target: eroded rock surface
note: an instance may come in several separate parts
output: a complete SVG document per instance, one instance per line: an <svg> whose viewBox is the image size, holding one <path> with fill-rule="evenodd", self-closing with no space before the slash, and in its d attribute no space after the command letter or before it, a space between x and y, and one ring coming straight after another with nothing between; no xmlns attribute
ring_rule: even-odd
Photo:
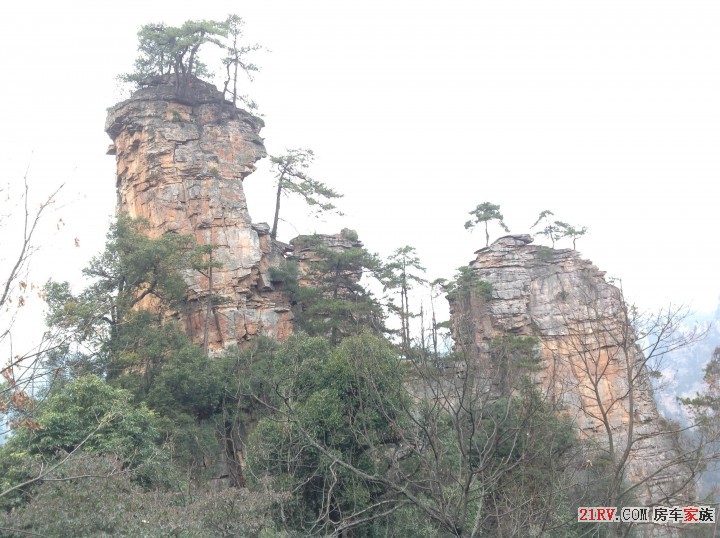
<svg viewBox="0 0 720 538"><path fill-rule="evenodd" d="M282 261L286 246L270 239L268 225L251 223L242 181L255 170L255 162L267 154L259 134L263 121L227 102L213 85L194 79L179 98L171 80L158 79L151 85L135 92L131 98L109 109L105 130L114 142L107 153L116 155L118 210L135 217L144 217L151 223L153 235L172 232L193 234L200 245L214 245L212 256L222 266L213 271L212 293L216 298L209 326L209 348L216 350L245 341L257 334L264 334L282 340L292 331L292 316L284 294L273 289L268 269ZM190 289L186 311L181 313L190 335L199 343L203 341L209 285L208 278L197 271L186 276Z"/></svg>
<svg viewBox="0 0 720 538"><path fill-rule="evenodd" d="M294 260L297 264L298 270L298 282L299 286L316 287L323 287L320 281L323 275L318 273L317 264L325 260L321 252L325 250L340 253L363 247L363 243L357 239L357 234L352 230L345 228L338 234L319 234L298 236L290 241L291 249L288 259ZM348 267L346 276L354 283L359 282L362 276L362 270L355 267Z"/></svg>
<svg viewBox="0 0 720 538"><path fill-rule="evenodd" d="M603 272L572 250L559 250L533 245L530 235L515 235L501 238L488 247L476 252L477 258L469 264L478 276L492 285L491 298L471 297L469 301L451 302L451 317L455 341L478 360L489 361L491 340L496 337L510 335L538 337L541 367L534 375L536 382L554 402L561 404L575 419L582 437L607 450L612 440L615 457L622 458L630 434L633 440L626 467L625 480L641 484L637 491L639 503L667 502L666 496L678 498L674 493L688 473L678 461L679 452L672 435L664 433L642 351L637 346L630 313L619 289L606 281Z"/></svg>

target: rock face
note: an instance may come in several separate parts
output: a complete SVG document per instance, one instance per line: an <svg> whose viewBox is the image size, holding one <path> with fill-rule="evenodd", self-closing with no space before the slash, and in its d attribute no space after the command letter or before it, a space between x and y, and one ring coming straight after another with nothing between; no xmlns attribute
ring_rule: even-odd
<svg viewBox="0 0 720 538"><path fill-rule="evenodd" d="M332 341L337 343L339 338L350 335L345 331L348 325L356 326L367 322L371 318L329 303L353 301L362 290L360 283L364 268L358 264L363 245L358 239L355 230L343 229L340 233L331 235L325 234L301 235L290 241L292 251L287 258L296 265L297 284L308 292L297 296L292 308L297 316L297 327L312 334L323 334Z"/></svg>
<svg viewBox="0 0 720 538"><path fill-rule="evenodd" d="M305 287L313 287L318 288L322 287L321 278L314 265L324 260L318 251L327 250L340 253L363 247L363 243L357 239L357 234L352 230L345 228L340 233L331 235L323 234L317 234L310 236L298 236L290 241L291 249L288 259L294 260L297 264L298 270L298 285ZM351 266L345 276L355 283L359 282L362 276L362 270Z"/></svg>
<svg viewBox="0 0 720 538"><path fill-rule="evenodd" d="M292 330L290 309L283 294L273 289L268 269L282 261L286 246L271 239L267 224L254 225L251 221L243 188L243 179L255 170L255 162L267 154L259 133L264 124L261 120L227 102L214 86L196 79L192 80L181 96L177 97L173 80L160 78L150 85L135 92L131 98L109 109L105 129L113 141L107 153L117 156L117 209L134 217L144 217L151 223L153 235L171 232L193 234L200 245L213 245L212 260L222 266L213 270L212 281L213 309L209 325L209 348L215 350L244 341L256 334L266 334L282 341ZM208 299L210 291L209 279L198 272L185 276L190 288L186 311L181 314L194 341L201 343L204 337Z"/></svg>
<svg viewBox="0 0 720 538"><path fill-rule="evenodd" d="M533 245L529 234L502 237L489 247L477 251L477 258L469 264L477 275L492 286L490 298L471 297L469 301L451 303L451 320L455 342L478 360L489 361L491 340L496 337L509 335L532 336L538 338L541 367L534 375L536 384L575 418L581 437L594 443L606 453L611 449L617 462L621 460L631 438L624 479L639 484L636 495L641 505L667 501L688 475L678 460L679 451L672 435L663 433L662 420L658 413L643 353L637 345L628 309L618 288L605 281L603 272L572 250L558 250Z"/></svg>

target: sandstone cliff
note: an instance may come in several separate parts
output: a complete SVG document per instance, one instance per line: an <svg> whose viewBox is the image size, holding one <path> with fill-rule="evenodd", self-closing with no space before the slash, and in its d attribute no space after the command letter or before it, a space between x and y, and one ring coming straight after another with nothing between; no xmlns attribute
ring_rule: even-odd
<svg viewBox="0 0 720 538"><path fill-rule="evenodd" d="M689 476L681 460L674 436L664 433L662 420L658 413L644 355L636 343L630 312L619 289L606 281L603 273L573 250L558 250L533 245L529 234L504 237L476 252L477 256L469 265L479 277L492 285L489 297L472 296L469 301L451 301L451 322L456 343L477 360L490 362L492 338L507 335L534 336L539 342L540 367L533 374L535 382L576 421L581 437L597 448L589 452L588 465L599 464L602 459L624 462L624 480L639 484L635 496L642 505L676 499L688 494L681 478Z"/></svg>
<svg viewBox="0 0 720 538"><path fill-rule="evenodd" d="M243 188L243 179L255 170L255 162L267 154L258 131L264 126L262 120L228 103L213 85L193 79L181 96L177 96L172 80L159 78L150 85L135 92L131 98L109 109L105 130L113 141L108 153L117 156L117 210L149 220L155 235L171 232L193 234L200 245L213 245L213 261L221 265L212 275L213 310L209 327L209 347L216 350L248 339L261 333L283 340L292 330L290 309L283 294L273 289L268 270L283 259L285 246L270 239L268 225L254 225L251 221ZM209 279L198 272L185 276L190 288L186 311L180 314L190 335L199 344L203 339L209 290Z"/></svg>

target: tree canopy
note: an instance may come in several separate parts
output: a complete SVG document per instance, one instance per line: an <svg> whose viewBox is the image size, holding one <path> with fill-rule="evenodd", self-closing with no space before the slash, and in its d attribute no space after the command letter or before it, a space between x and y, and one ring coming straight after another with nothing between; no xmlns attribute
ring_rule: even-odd
<svg viewBox="0 0 720 538"><path fill-rule="evenodd" d="M484 202L478 205L475 209L468 213L474 218L465 222L464 228L471 230L477 225L483 223L486 237L486 247L489 246L489 240L488 223L494 220L498 221L498 225L506 232L510 231L506 224L504 223L503 216L500 212L500 206L489 202Z"/></svg>
<svg viewBox="0 0 720 538"><path fill-rule="evenodd" d="M539 225L544 227L534 235L541 235L551 240L552 247L555 248L555 242L564 238L571 238L574 250L576 247L576 240L581 237L587 234L588 230L586 226L574 226L562 221L554 220L549 219L555 214L549 210L544 210L539 215L536 221L531 227L531 229Z"/></svg>
<svg viewBox="0 0 720 538"><path fill-rule="evenodd" d="M220 51L221 57L220 61L225 69L227 77L224 82L224 93L230 92L234 105L239 98L247 103L253 103L238 93L238 72L244 72L251 78L252 73L258 71L259 67L247 59L248 54L261 48L258 44L241 44L244 21L239 15L231 14L224 21L208 20L189 20L177 27L159 23L151 23L142 26L138 32L138 47L139 55L134 64L134 71L119 76L123 81L141 85L154 77L173 75L176 86L176 94L181 95L188 83L193 77L206 78L211 76L209 66L200 54L200 49L212 44ZM232 89L228 88L232 81Z"/></svg>
<svg viewBox="0 0 720 538"><path fill-rule="evenodd" d="M111 367L109 361L119 360L115 350L125 352L138 346L147 346L147 341L139 335L160 320L157 313L179 307L187 289L182 273L191 270L198 253L193 236L168 233L156 239L147 236L149 224L145 221L120 215L109 231L105 251L92 259L83 273L91 282L81 293L74 293L67 282L49 281L44 288L48 306L47 323L65 331L72 337L83 353L99 367ZM153 311L140 309L145 303L154 305Z"/></svg>
<svg viewBox="0 0 720 538"><path fill-rule="evenodd" d="M44 288L48 331L60 335L59 344L39 349L29 368L16 356L0 372L0 416L12 432L0 444L0 532L5 536L92 536L96 535L289 538L299 536L378 537L579 536L633 532L625 523L583 526L577 522L577 507L632 505L639 487L658 476L631 483L630 455L643 444L670 433L676 450L663 455L663 491L648 504L667 501L678 492L691 499L691 488L675 491L671 473L683 474L684 489L708 461L719 459L720 348L705 369L705 390L683 401L693 413L695 437L682 437L682 428L663 423L667 431L648 432L639 426L656 418L639 413L652 398L649 361L689 342L676 309L638 324L635 309L618 296L598 292L589 281L554 296L559 307L579 306L577 320L560 309L544 339L531 336L540 320L518 324L514 305L504 307L509 317L482 317L508 297L518 299L516 283L497 272L482 278L482 259L430 284L432 355L425 343L424 307L419 314L410 306L426 289L425 270L413 246L399 247L385 263L363 246L354 230L296 237L293 254L284 257L277 238L282 196L299 196L311 211L332 211L339 193L310 175L314 154L310 149L292 149L271 159L276 181L276 204L270 240L258 225L248 239L265 257L239 267L258 279L228 277L243 317L213 307L233 296L218 298L213 272L229 261L210 244L198 246L192 236L159 232L146 221L119 215L108 234L105 249L82 271L87 285L78 292L67 282L49 281ZM224 93L239 101L238 74L258 71L246 56L260 47L242 44L243 19L233 14L224 21L188 21L177 27L150 23L139 30L140 56L127 80L141 84L156 76L175 83L179 95L195 76L208 76L212 62L202 55L211 46L221 50L217 63L225 70ZM29 287L23 278L36 224L50 200L32 214L26 200L21 247L0 293L0 307L6 308ZM214 313L223 322L244 323L249 339L209 352L209 322ZM582 238L588 229L557 220L545 209L534 224L551 241ZM468 231L482 224L488 247L490 222L509 232L499 206L486 201L469 212ZM439 350L437 331L434 302L442 293L451 301L453 345ZM193 343L181 321L187 311L190 326L203 299L206 315L202 346ZM274 341L251 329L275 324L293 318L292 333ZM205 276L201 297L191 295L185 284L193 271ZM400 318L400 345L384 323L392 313ZM421 336L413 339L411 320L420 316ZM574 375L564 379L560 365L565 359ZM9 329L0 326L0 341L11 341ZM608 390L608 380L619 380L619 391ZM556 278L545 263L537 273ZM603 315L618 300L618 315ZM381 287L388 294L379 301L373 292ZM523 276L525 287L538 281Z"/></svg>
<svg viewBox="0 0 720 538"><path fill-rule="evenodd" d="M227 31L223 22L202 20L200 21L187 21L178 27L169 26L163 23L152 23L142 26L138 32L138 48L140 55L135 62L135 71L122 76L124 80L140 84L149 77L173 74L179 82L185 82L192 76L206 76L208 73L206 64L202 62L198 54L200 47L207 43L221 45L220 37Z"/></svg>
<svg viewBox="0 0 720 538"><path fill-rule="evenodd" d="M413 247L406 245L395 250L390 256L384 266L383 286L387 289L396 290L400 298L400 305L391 300L388 304L388 308L400 317L401 325L400 333L401 337L401 345L404 355L408 355L411 347L410 320L416 315L411 312L409 304L409 292L413 287L428 283L421 275L426 271L422 265L416 251Z"/></svg>
<svg viewBox="0 0 720 538"><path fill-rule="evenodd" d="M275 173L276 189L276 203L273 224L270 234L274 240L277 236L277 232L282 196L297 195L312 209L321 212L331 211L337 208L329 201L343 196L325 184L314 179L308 174L308 170L314 159L314 152L309 149L290 149L283 155L271 156L272 169Z"/></svg>
<svg viewBox="0 0 720 538"><path fill-rule="evenodd" d="M385 330L384 321L385 315L378 301L361 280L365 276L382 277L382 264L377 256L368 252L365 248L358 244L348 248L330 248L324 241L322 236L299 236L295 241L314 253L313 259L308 263L305 274L296 274L295 278L302 278L308 281L309 285L294 287L294 296L297 328L313 336L326 336L336 345L345 337L358 334L365 330L381 333ZM353 231L345 230L345 236L357 237Z"/></svg>
<svg viewBox="0 0 720 538"><path fill-rule="evenodd" d="M238 100L242 101L251 109L257 108L256 104L245 95L238 94L238 76L240 72L244 72L251 81L253 79L252 74L259 71L259 66L247 60L247 55L251 52L259 50L263 48L258 44L244 45L239 42L243 34L244 19L234 14L230 14L224 23L227 29L227 45L225 46L226 56L222 59L226 70L226 77L223 88L223 94L230 92L233 104L236 105ZM230 82L232 82L232 89L229 89Z"/></svg>
<svg viewBox="0 0 720 538"><path fill-rule="evenodd" d="M463 313L472 305L486 306L494 291L471 267L462 267L450 282L435 281L451 298L456 317L456 350L430 362L418 353L408 353L409 289L423 286L423 267L412 247L398 248L385 265L364 249L352 229L335 236L303 236L296 245L304 254L271 274L273 284L290 293L294 305L296 333L282 343L258 337L243 349L230 348L210 359L166 314L183 305L185 272L212 269L211 248L198 249L191 238L171 233L151 239L145 222L120 217L110 232L105 252L93 259L85 273L90 283L80 294L61 282L48 284L48 323L76 335L77 349L61 349L45 364L59 373L45 400L25 395L37 409L34 422L23 422L0 451L0 502L9 512L0 514L0 526L15 533L94 534L109 532L96 511L103 505L118 531L137 535L137 522L128 514L148 515L147 533L185 532L194 536L294 536L298 535L415 536L473 536L578 535L589 530L577 524L577 506L606 502L608 492L627 491L615 464L587 466L587 455L608 452L579 439L563 405L538 388L532 377L541 365L538 339L521 335L502 335L482 344L487 356L477 357L473 331L462 329ZM372 275L399 295L405 342L400 350L385 337L383 308L363 284L364 275ZM695 405L708 409L715 404L716 367L709 366L707 379L712 391ZM710 425L716 413L704 412Z"/></svg>

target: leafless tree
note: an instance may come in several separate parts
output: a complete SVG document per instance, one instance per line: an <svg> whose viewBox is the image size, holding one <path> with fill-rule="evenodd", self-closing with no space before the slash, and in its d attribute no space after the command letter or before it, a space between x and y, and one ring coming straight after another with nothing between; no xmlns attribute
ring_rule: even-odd
<svg viewBox="0 0 720 538"><path fill-rule="evenodd" d="M10 188L0 189L0 194L4 195L0 216L0 230L8 239L3 245L3 256L0 260L2 275L0 282L0 348L5 355L0 365L0 374L6 381L0 385L0 414L3 424L0 428L0 435L7 433L7 428L22 425L32 428L37 426L32 417L32 401L30 387L42 377L48 375L40 359L48 352L59 347L60 343L51 331L45 331L39 341L29 347L25 342L17 343L13 338L13 327L29 296L37 288L30 280L30 268L31 260L38 250L37 235L41 223L48 215L62 186L62 184L34 209L31 204L27 169L23 178L23 188L18 200Z"/></svg>
<svg viewBox="0 0 720 538"><path fill-rule="evenodd" d="M657 411L652 380L658 378L663 358L671 352L691 344L703 336L702 331L686 329L688 314L684 308L671 305L650 315L642 315L636 307L627 303L621 289L613 286L599 286L589 279L558 303L566 332L556 342L544 342L553 358L553 380L556 396L572 409L588 448L588 465L594 467L595 480L591 487L599 497L595 500L607 506L648 505L686 505L695 499L695 484L708 459L714 457L702 448L709 440L692 435L698 423L681 426L664 419ZM619 534L630 533L631 525L618 525Z"/></svg>
<svg viewBox="0 0 720 538"><path fill-rule="evenodd" d="M323 492L317 518L304 524L308 533L330 533L334 536L345 536L347 531L374 519L387 517L401 508L411 507L440 533L459 536L551 534L576 523L576 515L566 510L573 487L578 481L578 451L569 421L549 413L548 401L531 384L522 368L512 366L522 354L526 358L526 349L537 349L530 340L521 340L522 345L495 346L492 364L477 360L463 348L440 364L418 359L398 365L407 370L400 389L404 396L396 399L386 397L388 380L382 377L383 365L374 365L372 355L353 354L352 368L356 368L353 397L359 400L357 407L378 414L391 434L380 437L362 422L346 419L347 434L373 463L373 470L364 469L330 443L323 432L298 413L294 383L303 383L300 364L285 385L276 387L283 399L273 410L273 420L294 437L281 450L267 445L258 450L275 449L287 460L287 470L299 465L309 449L321 455L325 471L311 475ZM359 480L382 491L367 505L360 505L357 510L339 513L334 501L334 491L349 480ZM262 477L263 466L251 466L251 471ZM268 399L256 394L256 400L266 403Z"/></svg>

